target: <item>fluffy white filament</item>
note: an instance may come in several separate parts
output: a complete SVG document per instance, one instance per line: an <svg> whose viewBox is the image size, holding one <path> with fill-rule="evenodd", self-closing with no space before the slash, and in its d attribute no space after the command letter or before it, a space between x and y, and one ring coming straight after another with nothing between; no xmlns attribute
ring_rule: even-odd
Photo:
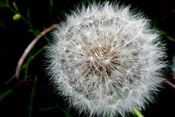
<svg viewBox="0 0 175 117"><path fill-rule="evenodd" d="M55 31L53 33L54 42L48 49L47 58L49 58L49 73L55 81L56 87L61 95L65 96L70 105L78 109L80 113L84 111L86 113L90 116L109 116L111 117L120 115L123 116L128 112L132 111L131 107L134 107L140 110L140 109L144 108L146 103L154 100L153 94L157 92L161 82L161 80L155 77L160 75L159 71L166 65L160 60L164 57L164 53L158 42L159 35L154 30L150 29L148 20L139 14L134 15L130 12L128 7L120 7L117 5L112 5L108 3L103 4L93 4L89 7L83 7L70 15L67 16L66 24L60 27Z"/></svg>

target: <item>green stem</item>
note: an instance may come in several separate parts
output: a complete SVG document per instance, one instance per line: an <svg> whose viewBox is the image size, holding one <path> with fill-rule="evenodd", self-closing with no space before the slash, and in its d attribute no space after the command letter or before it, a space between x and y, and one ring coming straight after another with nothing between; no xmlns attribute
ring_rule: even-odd
<svg viewBox="0 0 175 117"><path fill-rule="evenodd" d="M50 15L51 17L53 6L53 0L50 0Z"/></svg>
<svg viewBox="0 0 175 117"><path fill-rule="evenodd" d="M29 109L29 117L33 116L32 115L33 107L34 93L35 94L36 83L34 83L33 86L31 94L30 102Z"/></svg>

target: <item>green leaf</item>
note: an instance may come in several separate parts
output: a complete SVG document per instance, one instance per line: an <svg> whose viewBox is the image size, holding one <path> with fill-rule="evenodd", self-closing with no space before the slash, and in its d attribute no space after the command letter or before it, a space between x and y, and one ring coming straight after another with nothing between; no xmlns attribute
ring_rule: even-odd
<svg viewBox="0 0 175 117"><path fill-rule="evenodd" d="M133 107L132 108L132 109L137 116L138 117L144 117L140 111Z"/></svg>
<svg viewBox="0 0 175 117"><path fill-rule="evenodd" d="M13 89L9 89L4 92L0 94L0 101L2 101L2 99L3 99L8 95L14 91Z"/></svg>

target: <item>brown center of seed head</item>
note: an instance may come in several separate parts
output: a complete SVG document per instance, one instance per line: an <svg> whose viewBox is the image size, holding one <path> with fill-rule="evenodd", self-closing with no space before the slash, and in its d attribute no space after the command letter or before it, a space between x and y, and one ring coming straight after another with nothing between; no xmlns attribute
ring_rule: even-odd
<svg viewBox="0 0 175 117"><path fill-rule="evenodd" d="M113 49L111 45L103 45L105 46L100 46L91 48L88 52L87 54L89 58L88 59L86 62L87 67L87 71L85 69L85 72L89 71L94 74L98 75L99 76L103 75L107 76L106 75L110 76L114 70L116 70L118 65L119 65L118 57L117 54L116 50Z"/></svg>

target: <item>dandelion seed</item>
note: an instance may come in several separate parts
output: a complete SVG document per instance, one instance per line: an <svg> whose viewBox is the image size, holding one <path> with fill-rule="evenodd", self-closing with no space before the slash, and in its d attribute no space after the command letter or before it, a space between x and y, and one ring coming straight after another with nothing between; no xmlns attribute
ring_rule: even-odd
<svg viewBox="0 0 175 117"><path fill-rule="evenodd" d="M58 89L60 94L67 97L67 101L69 101L70 105L78 109L78 112L87 112L91 116L97 115L98 116L110 116L111 117L120 115L124 117L126 112L132 112L132 107L133 107L139 110L145 108L145 104L149 102L153 102L154 98L152 94L158 91L158 87L160 87L161 79L155 77L161 75L160 70L165 67L165 63L161 61L165 56L163 48L159 46L159 35L154 30L150 29L149 20L139 14L133 15L128 7L120 7L117 5L112 5L107 2L103 4L92 4L90 8L85 6L68 16L67 15L66 24L53 32L54 38L54 42L48 49L47 58L49 58L50 64L48 68L51 76L56 83L55 87Z"/></svg>

